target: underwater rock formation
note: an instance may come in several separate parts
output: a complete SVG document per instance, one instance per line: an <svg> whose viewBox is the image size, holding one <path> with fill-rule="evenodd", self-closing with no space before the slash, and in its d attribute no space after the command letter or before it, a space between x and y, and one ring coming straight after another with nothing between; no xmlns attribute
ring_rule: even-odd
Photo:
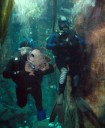
<svg viewBox="0 0 105 128"><path fill-rule="evenodd" d="M105 17L104 19L105 9L104 0L98 1L100 0L97 0L94 6L86 6L85 9L87 8L86 15L84 15L84 12L86 11L81 12L76 16L75 21L75 28L78 34L80 34L83 38L84 36L87 45L86 52L87 56L84 61L85 63L85 69L82 75L82 81L80 89L81 93L82 96L85 97L86 100L89 104L99 119L104 123L105 119L105 108L104 110L105 104L105 56L105 26ZM88 128L87 124L86 127L87 128ZM66 115L68 112L67 110ZM90 127L92 127L91 125Z"/></svg>

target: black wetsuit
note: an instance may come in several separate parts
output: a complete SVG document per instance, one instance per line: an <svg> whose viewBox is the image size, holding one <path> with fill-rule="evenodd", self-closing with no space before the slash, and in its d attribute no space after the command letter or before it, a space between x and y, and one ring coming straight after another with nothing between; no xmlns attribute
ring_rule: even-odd
<svg viewBox="0 0 105 128"><path fill-rule="evenodd" d="M55 56L55 62L57 65L57 67L61 70L64 66L66 69L68 65L69 69L69 74L71 75L72 91L76 90L79 85L79 77L81 66L81 53L82 55L81 49L81 45L77 36L74 32L74 31L69 30L71 31L68 31L67 35L60 35L57 33L53 33L48 40L47 45L47 49L52 50L52 51ZM61 90L62 93L64 90L64 88L66 84L66 77L64 83L59 85L59 89ZM62 79L64 75L62 75L60 79ZM60 88L64 87L63 88L63 89Z"/></svg>
<svg viewBox="0 0 105 128"><path fill-rule="evenodd" d="M12 59L9 61L5 70L3 73L3 76L6 78L11 78L16 84L17 85L16 88L17 103L20 107L24 107L26 105L27 101L27 97L28 93L31 93L35 100L37 110L39 111L43 109L42 106L42 100L41 83L43 75L45 75L53 72L54 70L52 65L49 66L49 69L43 72L39 70L37 71L35 71L35 76L29 75L29 73L25 71L26 55L24 56ZM19 71L19 73L16 72Z"/></svg>

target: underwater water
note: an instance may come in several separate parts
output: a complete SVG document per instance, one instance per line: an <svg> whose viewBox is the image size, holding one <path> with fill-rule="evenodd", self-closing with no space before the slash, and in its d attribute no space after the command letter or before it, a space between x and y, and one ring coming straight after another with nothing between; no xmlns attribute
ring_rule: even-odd
<svg viewBox="0 0 105 128"><path fill-rule="evenodd" d="M7 79L3 78L3 72L9 60L17 54L20 41L26 41L30 42L33 46L33 48L37 48L41 50L45 54L49 56L53 65L55 62L53 54L50 50L46 49L46 44L48 38L52 32L58 30L58 24L57 20L60 15L64 15L69 19L70 23L70 28L76 31L78 35L84 38L87 45L86 50L89 53L87 58L83 58L86 65L87 71L86 73L82 75L83 77L80 88L80 93L82 98L77 99L75 105L75 101L71 98L70 93L71 90L70 85L70 79L67 79L67 83L65 91L64 100L64 108L65 112L64 119L64 124L63 128L79 128L79 120L83 123L85 128L95 128L94 123L98 126L98 121L105 125L105 63L105 0L43 0L13 0L14 4L5 3L3 0L1 0L0 7L0 14L1 18L0 21L0 25L2 22L0 33L0 43L2 44L0 48L0 128L48 128L49 118L56 100L58 92L59 71L57 68L53 73L43 77L41 84L42 94L43 107L46 114L46 119L41 121L37 121L37 112L35 103L34 98L29 94L27 103L25 107L21 108L17 105L16 90L16 85L11 79ZM90 110L90 116L85 115L85 114L77 111L83 109L85 112L84 108ZM10 11L11 14L5 15L5 8ZM55 121L55 124L58 122L58 116ZM91 119L94 117L95 118L93 123ZM62 128L59 126L55 125L56 128ZM62 117L62 110L61 115Z"/></svg>

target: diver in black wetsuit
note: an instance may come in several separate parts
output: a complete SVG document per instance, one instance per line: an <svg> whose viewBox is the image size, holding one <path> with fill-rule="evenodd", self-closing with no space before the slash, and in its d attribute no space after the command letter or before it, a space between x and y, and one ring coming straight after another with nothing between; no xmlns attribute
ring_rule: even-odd
<svg viewBox="0 0 105 128"><path fill-rule="evenodd" d="M57 104L62 104L63 100L63 94L65 89L66 83L67 75L70 75L71 77L71 83L72 89L71 94L73 97L77 97L78 95L77 91L79 84L79 79L81 63L81 57L82 51L81 46L82 44L80 42L78 37L74 31L70 29L69 24L69 22L67 18L63 16L61 16L58 20L58 24L60 31L55 33L51 34L47 42L47 49L52 50L53 53L55 57L55 62L57 66L60 71L59 84L59 93L57 101L56 105ZM52 122L55 120L50 118L50 122Z"/></svg>
<svg viewBox="0 0 105 128"><path fill-rule="evenodd" d="M27 61L27 56L29 53L29 59L34 60L34 58L37 52L41 52L37 50L32 50L31 45L27 42L21 42L19 50L20 52L20 56L14 58L9 61L6 68L3 73L4 78L9 78L13 80L16 84L16 89L17 103L20 107L24 107L27 103L27 96L29 92L33 97L34 97L37 110L37 117L39 121L45 119L46 117L45 111L43 110L42 103L42 98L41 83L43 75L45 75L53 72L54 71L53 66L47 63L46 64L46 65L43 70L42 68L41 70L39 69L35 70L35 65L32 63Z"/></svg>
<svg viewBox="0 0 105 128"><path fill-rule="evenodd" d="M58 21L58 23L60 30L58 33L53 33L48 40L47 45L47 49L52 50L55 57L55 62L57 66L61 73L60 75L59 84L59 93L63 93L66 83L66 78L68 71L68 67L69 69L69 74L71 75L72 81L72 95L75 96L77 92L77 89L79 85L79 77L81 62L81 45L78 37L74 31L69 29L69 23L66 17L60 17Z"/></svg>
<svg viewBox="0 0 105 128"><path fill-rule="evenodd" d="M66 17L62 16L61 16L58 21L58 23L60 31L55 33L52 33L49 38L47 44L47 49L52 50L53 53L55 57L55 62L57 66L60 71L59 84L59 92L56 103L52 111L49 122L49 127L54 127L54 123L53 123L58 113L58 117L59 127L62 128L63 126L64 116L62 107L63 101L63 94L65 89L67 76L68 74L71 78L71 85L72 89L71 91L71 95L75 100L75 102L77 105L78 112L79 118L79 122L80 128L84 128L83 117L82 113L83 114L85 114L93 125L97 128L102 128L104 127L102 123L100 122L95 114L90 107L86 102L86 101L81 98L78 93L78 89L80 82L81 76L81 72L83 69L83 60L86 44L84 40L78 36L77 36L75 32L69 28L69 23ZM79 103L82 105L77 104ZM80 103L81 101L83 103Z"/></svg>

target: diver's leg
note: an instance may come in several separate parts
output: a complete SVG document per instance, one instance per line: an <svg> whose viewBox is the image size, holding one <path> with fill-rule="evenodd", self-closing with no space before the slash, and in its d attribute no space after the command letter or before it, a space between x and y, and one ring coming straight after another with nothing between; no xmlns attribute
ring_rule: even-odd
<svg viewBox="0 0 105 128"><path fill-rule="evenodd" d="M37 117L38 121L44 120L46 118L46 114L44 110L43 111L42 102L42 95L41 86L40 85L36 85L36 87L32 89L32 93L31 93L34 98L37 110Z"/></svg>
<svg viewBox="0 0 105 128"><path fill-rule="evenodd" d="M53 109L51 113L49 122L54 122L55 119L57 115L58 111L58 108L57 101L54 105Z"/></svg>
<svg viewBox="0 0 105 128"><path fill-rule="evenodd" d="M49 127L54 127L54 123L52 122L54 122L57 115L58 115L58 121L60 125L63 125L64 121L64 113L63 100L63 93L62 93L58 95L57 100L55 104L51 113L49 123ZM57 123L57 125L58 125L58 124Z"/></svg>
<svg viewBox="0 0 105 128"><path fill-rule="evenodd" d="M61 74L60 72L59 83L59 92L56 103L55 104L52 111L49 122L51 123L52 121L53 123L58 113L58 121L61 123L65 122L64 121L64 113L63 109L64 111L63 104L63 94L65 89L67 74L67 68L63 67L60 69Z"/></svg>
<svg viewBox="0 0 105 128"><path fill-rule="evenodd" d="M71 80L71 84L72 90L71 91L71 95L73 98L77 98L79 94L78 95L78 90L80 83L80 71L81 73L80 68L80 64L81 66L80 62L80 58L75 58L70 64L69 66L68 66L70 70Z"/></svg>
<svg viewBox="0 0 105 128"><path fill-rule="evenodd" d="M57 100L54 106L50 116L50 120L48 121L53 122L54 122L54 121L56 117L59 112L58 112L60 107L61 110L60 106L62 106L63 102L63 94L59 94L57 98Z"/></svg>
<svg viewBox="0 0 105 128"><path fill-rule="evenodd" d="M62 126L64 122L64 106L63 102L64 96L63 98L63 94L64 93L60 94L59 98L60 100L58 101L61 101L57 103L58 107L58 121Z"/></svg>
<svg viewBox="0 0 105 128"><path fill-rule="evenodd" d="M79 75L73 75L75 76L71 76L71 87L72 85L71 95L73 98L77 98L79 96L78 93L79 81L80 83L79 79Z"/></svg>
<svg viewBox="0 0 105 128"><path fill-rule="evenodd" d="M60 77L59 80L59 94L57 98L58 112L58 123L61 125L59 126L63 126L64 120L64 105L63 104L64 94L66 83L68 70L66 69L68 68L62 67L60 71L61 71Z"/></svg>
<svg viewBox="0 0 105 128"><path fill-rule="evenodd" d="M64 93L64 88L65 90L67 76L68 70L66 67L62 67L60 70L61 74L60 72L59 83L59 94Z"/></svg>
<svg viewBox="0 0 105 128"><path fill-rule="evenodd" d="M32 88L32 93L31 93L34 98L37 110L42 110L43 109L42 104L42 93L40 85L34 85L37 87Z"/></svg>
<svg viewBox="0 0 105 128"><path fill-rule="evenodd" d="M21 108L25 106L27 103L27 90L25 88L21 87L17 87L16 90L17 103Z"/></svg>

